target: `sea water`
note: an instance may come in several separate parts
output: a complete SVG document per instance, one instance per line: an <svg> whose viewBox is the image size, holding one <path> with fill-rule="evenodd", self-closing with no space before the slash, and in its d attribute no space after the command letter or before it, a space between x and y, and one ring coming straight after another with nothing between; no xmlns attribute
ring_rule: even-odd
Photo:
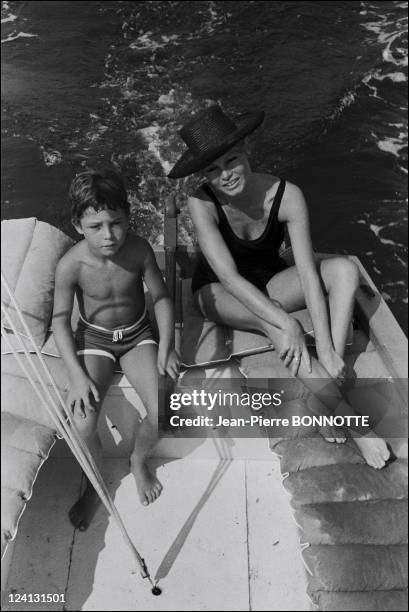
<svg viewBox="0 0 409 612"><path fill-rule="evenodd" d="M125 174L129 190L135 228L155 245L162 245L164 198L176 192L181 205L180 242L189 244L196 239L185 208L185 192L192 180L173 182L164 176L184 149L176 131L196 110L218 101L232 114L257 109L266 110L265 126L253 135L253 167L297 183L302 189L309 205L314 249L324 252L357 254L406 331L407 317L407 2L245 1L184 1L2 2L2 218L37 217L71 232L66 204L67 187L74 174L83 168L113 164Z"/></svg>

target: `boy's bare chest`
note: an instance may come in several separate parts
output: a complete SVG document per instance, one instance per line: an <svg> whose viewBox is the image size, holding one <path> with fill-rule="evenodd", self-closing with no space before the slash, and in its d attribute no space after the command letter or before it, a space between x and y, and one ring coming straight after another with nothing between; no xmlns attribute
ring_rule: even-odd
<svg viewBox="0 0 409 612"><path fill-rule="evenodd" d="M127 269L117 266L110 267L84 266L81 272L79 280L79 285L83 293L88 297L101 300L116 297L134 294L136 290L142 283L141 269L138 266L131 269Z"/></svg>

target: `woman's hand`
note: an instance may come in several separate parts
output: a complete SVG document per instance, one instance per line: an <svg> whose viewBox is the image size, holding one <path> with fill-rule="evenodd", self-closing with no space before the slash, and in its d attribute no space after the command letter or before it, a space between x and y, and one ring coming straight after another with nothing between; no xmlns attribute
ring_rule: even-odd
<svg viewBox="0 0 409 612"><path fill-rule="evenodd" d="M67 401L68 406L74 414L78 413L82 418L86 418L86 411L91 412L95 412L96 408L95 403L98 403L100 398L98 389L90 378L84 374L83 376L76 376L70 386Z"/></svg>
<svg viewBox="0 0 409 612"><path fill-rule="evenodd" d="M164 348L159 345L157 364L159 374L164 375L167 373L172 379L172 380L176 382L179 374L180 360L179 354L173 349Z"/></svg>
<svg viewBox="0 0 409 612"><path fill-rule="evenodd" d="M333 348L328 349L324 351L317 349L317 353L320 364L324 367L331 377L336 380L344 380L346 373L346 365L344 361Z"/></svg>
<svg viewBox="0 0 409 612"><path fill-rule="evenodd" d="M283 330L281 350L279 352L279 356L283 361L285 366L289 368L292 374L296 376L302 361L309 372L311 372L311 360L305 340L303 329L296 319L290 316L287 323Z"/></svg>

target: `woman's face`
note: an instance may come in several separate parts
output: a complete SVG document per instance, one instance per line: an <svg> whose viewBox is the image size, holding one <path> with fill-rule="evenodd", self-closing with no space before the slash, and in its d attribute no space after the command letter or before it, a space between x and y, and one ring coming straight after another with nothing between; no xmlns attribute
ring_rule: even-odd
<svg viewBox="0 0 409 612"><path fill-rule="evenodd" d="M236 146L213 162L205 168L203 173L207 180L213 188L221 192L230 198L241 194L245 188L249 176L251 172L247 155L242 146Z"/></svg>

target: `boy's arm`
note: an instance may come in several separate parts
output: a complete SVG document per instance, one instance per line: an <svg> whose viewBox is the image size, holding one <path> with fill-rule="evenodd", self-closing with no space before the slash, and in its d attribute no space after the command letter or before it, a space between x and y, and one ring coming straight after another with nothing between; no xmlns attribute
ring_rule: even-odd
<svg viewBox="0 0 409 612"><path fill-rule="evenodd" d="M75 344L71 327L71 318L76 285L76 274L71 263L63 258L59 263L56 270L54 299L53 318L52 325L57 346L67 368L69 376L73 380L78 375L83 374L83 370L77 356Z"/></svg>
<svg viewBox="0 0 409 612"><path fill-rule="evenodd" d="M52 325L55 336L56 343L63 361L67 368L70 381L70 390L72 403L75 409L76 401L81 409L81 402L86 407L92 408L89 403L89 392L93 394L96 401L99 401L99 394L94 384L90 381L82 367L77 355L75 343L71 327L71 317L76 286L76 269L72 262L67 258L63 257L58 264L56 271L55 284L53 316Z"/></svg>
<svg viewBox="0 0 409 612"><path fill-rule="evenodd" d="M147 242L146 245L143 270L144 280L151 295L153 301L154 309L159 331L158 368L160 374L168 373L174 380L177 376L178 370L179 358L174 349L174 315L172 302L158 266L156 260L153 250Z"/></svg>

